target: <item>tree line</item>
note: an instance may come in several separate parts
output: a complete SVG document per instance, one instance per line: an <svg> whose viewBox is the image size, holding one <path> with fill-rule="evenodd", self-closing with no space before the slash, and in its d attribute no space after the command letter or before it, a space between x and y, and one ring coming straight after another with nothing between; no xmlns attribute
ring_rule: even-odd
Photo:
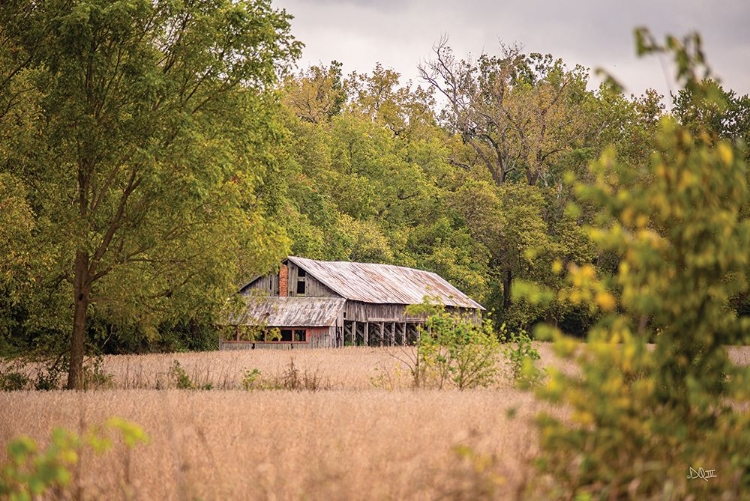
<svg viewBox="0 0 750 501"><path fill-rule="evenodd" d="M209 348L217 338L214 328L228 299L245 280L269 271L288 253L318 259L390 263L435 271L486 306L497 323L524 330L543 321L581 337L599 318L598 312L561 294L542 304L513 293L531 285L558 292L570 287L558 270L589 265L603 274L616 274L622 257L614 250L599 250L587 228L612 224L605 210L579 199L575 185L598 183L600 174L589 166L604 152L612 150L623 170L607 174L613 193L648 183L654 174L645 169L655 148L660 119L667 116L718 139L746 142L750 128L750 100L708 80L709 94L688 87L665 99L652 90L630 97L610 81L592 89L589 70L546 54L525 53L519 45L499 46L498 53L473 59L456 57L445 38L436 45L430 60L419 68L420 83L402 82L399 74L378 64L370 74L345 74L339 62L292 71L303 45L291 33L290 16L267 1L57 0L41 3L12 0L0 5L0 353L39 354L69 369L67 386L79 387L85 354ZM731 307L742 313L749 309L745 295L730 297Z"/></svg>

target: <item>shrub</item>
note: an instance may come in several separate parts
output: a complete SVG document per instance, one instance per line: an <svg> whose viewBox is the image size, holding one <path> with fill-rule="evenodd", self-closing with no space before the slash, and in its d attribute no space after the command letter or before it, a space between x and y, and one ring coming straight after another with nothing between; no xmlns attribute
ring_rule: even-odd
<svg viewBox="0 0 750 501"><path fill-rule="evenodd" d="M593 266L569 267L570 289L562 292L564 300L597 308L604 315L588 335L588 343L583 346L553 330L557 353L577 360L583 373L577 378L554 373L539 395L550 401L565 404L572 412L567 420L541 415L541 453L536 466L547 476L543 494L552 499L740 499L750 491L750 415L745 409L750 399L748 368L732 364L724 346L745 342L750 323L729 309L730 298L748 293L750 221L743 213L750 197L747 169L740 150L702 130L696 135L667 117L660 122L655 149L645 172L646 183L633 179L633 168L618 166L612 152L606 152L593 167L597 175L596 185L577 189L581 198L601 208L609 223L602 229L591 230L590 235L603 251L614 251L621 258L618 275L600 278ZM699 38L695 36L682 43L670 37L666 47L676 52L680 73L693 95L711 100L701 82L694 77L695 66L703 62ZM640 31L639 45L643 51L665 51Z"/></svg>
<svg viewBox="0 0 750 501"><path fill-rule="evenodd" d="M20 391L26 388L30 381L29 377L20 372L12 371L4 372L0 371L0 391Z"/></svg>
<svg viewBox="0 0 750 501"><path fill-rule="evenodd" d="M407 307L407 314L428 314L419 336L414 357L406 362L412 375L414 387L432 387L441 389L452 385L460 390L489 386L495 382L498 372L498 357L500 346L489 321L482 322L459 314L446 312L441 306L426 301L421 305Z"/></svg>
<svg viewBox="0 0 750 501"><path fill-rule="evenodd" d="M525 388L537 386L544 378L544 373L537 368L535 364L540 358L539 352L533 345L531 339L525 330L521 329L514 332L508 332L508 329L504 323L500 329L499 338L505 345L502 350L503 356L510 366L511 376L512 380L520 386Z"/></svg>
<svg viewBox="0 0 750 501"><path fill-rule="evenodd" d="M243 377L241 382L242 388L246 391L253 391L251 390L262 388L260 381L261 373L256 367L252 369L246 369L243 373Z"/></svg>
<svg viewBox="0 0 750 501"><path fill-rule="evenodd" d="M174 360L169 372L169 378L174 384L177 389L184 389L193 390L198 389L205 390L209 390L213 389L213 384L209 382L201 386L193 381L192 379L182 367L178 360Z"/></svg>

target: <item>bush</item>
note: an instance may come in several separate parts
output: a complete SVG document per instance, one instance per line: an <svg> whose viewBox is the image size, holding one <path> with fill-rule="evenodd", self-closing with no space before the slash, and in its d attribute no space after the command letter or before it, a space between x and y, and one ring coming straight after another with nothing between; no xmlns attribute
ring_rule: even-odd
<svg viewBox="0 0 750 501"><path fill-rule="evenodd" d="M495 382L498 374L498 356L500 352L500 346L489 321L482 322L473 318L447 312L440 306L426 302L422 305L407 307L407 314L428 314L418 339L414 358L408 363L415 388L428 387L441 389L450 386L463 390L473 388L490 386Z"/></svg>
<svg viewBox="0 0 750 501"><path fill-rule="evenodd" d="M500 329L499 337L501 342L505 343L502 352L504 357L510 366L511 376L512 380L521 387L527 388L536 386L541 383L544 378L544 373L536 367L535 362L540 359L540 355L538 351L532 344L531 339L525 330L522 329L514 332L509 332L505 324L503 324Z"/></svg>
<svg viewBox="0 0 750 501"><path fill-rule="evenodd" d="M750 414L745 410L750 400L750 370L731 364L724 346L746 342L750 321L740 318L729 308L731 298L748 293L750 221L744 214L750 196L747 167L735 146L704 131L695 135L669 118L663 118L656 137L656 147L645 173L648 183L633 179L633 168L618 165L612 152L606 152L593 167L597 175L596 185L577 189L581 198L601 208L609 224L589 233L603 251L615 251L621 260L616 276L600 278L593 266L569 267L570 286L561 299L597 308L604 316L588 333L588 343L583 346L553 330L558 354L577 360L583 373L577 378L555 373L539 394L549 401L563 404L572 412L566 420L540 415L541 453L536 466L546 475L542 490L549 499L742 499L750 489ZM670 37L666 46L676 51L680 74L693 94L701 99L711 99L694 75L694 65L704 61L697 36L682 43ZM641 50L667 50L650 42L646 33L640 32Z"/></svg>
<svg viewBox="0 0 750 501"><path fill-rule="evenodd" d="M262 388L260 382L261 372L256 368L251 369L246 369L243 373L243 377L241 382L242 388L246 391L250 391Z"/></svg>
<svg viewBox="0 0 750 501"><path fill-rule="evenodd" d="M21 372L11 371L3 372L5 371L0 371L0 391L20 391L25 389L30 382L30 378Z"/></svg>
<svg viewBox="0 0 750 501"><path fill-rule="evenodd" d="M213 384L209 382L201 386L193 381L193 380L182 367L178 360L174 360L168 374L170 381L172 381L177 389L181 389L194 390L198 389L205 390L209 390L213 389Z"/></svg>

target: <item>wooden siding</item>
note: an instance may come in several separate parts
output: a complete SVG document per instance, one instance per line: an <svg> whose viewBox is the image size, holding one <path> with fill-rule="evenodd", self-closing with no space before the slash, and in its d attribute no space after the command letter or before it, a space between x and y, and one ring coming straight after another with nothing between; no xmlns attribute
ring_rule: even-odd
<svg viewBox="0 0 750 501"><path fill-rule="evenodd" d="M220 340L220 350L241 350L264 349L289 350L301 349L324 348L334 348L343 344L343 327L340 328L340 332L338 337L341 341L337 343L337 329L335 325L330 327L311 327L307 328L307 342L301 342L275 341L271 342L255 341L232 341Z"/></svg>
<svg viewBox="0 0 750 501"><path fill-rule="evenodd" d="M279 296L279 278L278 274L272 274L259 277L243 287L240 291L243 294L251 293L251 291L261 291L265 293L265 295L275 296Z"/></svg>
<svg viewBox="0 0 750 501"><path fill-rule="evenodd" d="M295 264L289 261L288 265L289 269L289 296L322 297L341 297L317 279L306 272L305 275L302 279L305 283L305 292L302 294L297 292L297 289L300 278L300 268Z"/></svg>
<svg viewBox="0 0 750 501"><path fill-rule="evenodd" d="M299 279L299 267L290 262L288 266L288 297L341 297L321 282L308 274L304 277L305 285L305 294L297 294L297 286ZM261 291L266 295L275 296L279 296L279 274L269 274L255 279L240 290L241 293L246 294L253 290Z"/></svg>

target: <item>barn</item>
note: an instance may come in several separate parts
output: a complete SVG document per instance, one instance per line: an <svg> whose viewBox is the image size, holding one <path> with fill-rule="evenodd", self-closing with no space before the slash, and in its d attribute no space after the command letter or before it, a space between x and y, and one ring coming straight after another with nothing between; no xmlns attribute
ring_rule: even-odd
<svg viewBox="0 0 750 501"><path fill-rule="evenodd" d="M233 316L229 323L236 329L232 340L222 340L220 349L245 349L266 348L289 349L326 347L330 348L348 345L377 346L409 343L416 339L418 325L425 320L420 317L411 317L406 314L406 306L422 303L427 296L443 304L446 308L478 318L484 308L435 273L399 266L367 263L322 261L291 256L283 260L278 273L256 277L239 290L247 307L241 313ZM242 339L243 328L253 328L252 340Z"/></svg>

